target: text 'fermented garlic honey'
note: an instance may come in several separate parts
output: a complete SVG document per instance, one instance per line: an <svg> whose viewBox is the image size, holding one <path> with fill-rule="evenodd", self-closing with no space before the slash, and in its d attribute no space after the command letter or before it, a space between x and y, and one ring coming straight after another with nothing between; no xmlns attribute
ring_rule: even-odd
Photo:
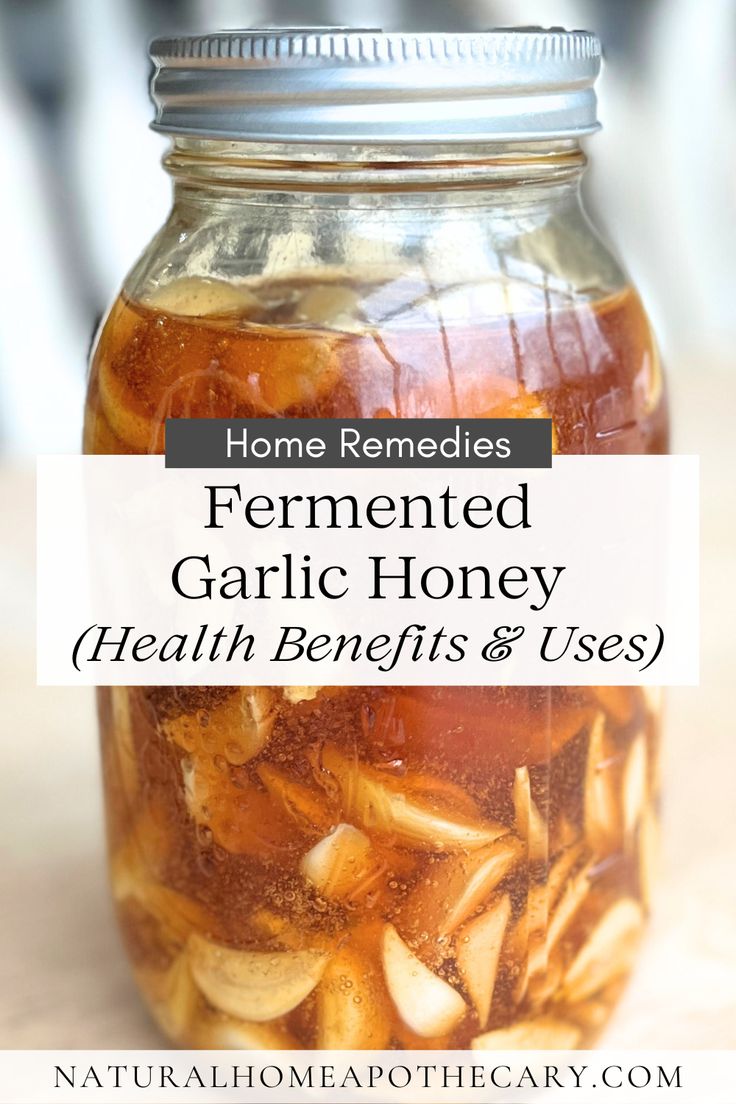
<svg viewBox="0 0 736 1104"><path fill-rule="evenodd" d="M410 36L345 31L232 33L154 43L157 127L174 137L166 162L176 184L168 221L129 277L98 338L90 375L84 447L90 454L163 452L166 418L259 417L265 418L550 417L557 453L653 453L667 450L667 420L656 349L637 293L592 230L580 206L581 136L594 129L598 42L586 33L528 31ZM567 1048L587 1045L600 1030L629 973L647 912L656 832L658 699L642 687L103 687L99 699L113 890L126 946L141 990L166 1034L181 1044L206 1048Z"/></svg>

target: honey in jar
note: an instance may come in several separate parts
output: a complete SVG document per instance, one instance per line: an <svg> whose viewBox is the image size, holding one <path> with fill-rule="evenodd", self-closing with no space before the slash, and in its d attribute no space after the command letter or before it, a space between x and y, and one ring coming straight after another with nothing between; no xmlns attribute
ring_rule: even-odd
<svg viewBox="0 0 736 1104"><path fill-rule="evenodd" d="M417 37L355 32L227 32L216 51L204 38L154 43L159 128L175 137L166 161L176 186L170 219L125 282L95 345L88 392L84 446L88 453L161 453L167 418L552 418L554 450L561 453L657 453L667 448L667 417L656 348L637 292L590 227L580 205L581 136L596 126L591 87L598 65L597 40L584 33L527 31ZM252 1049L574 1048L596 1039L630 972L648 911L657 826L659 701L650 689L635 687L384 687L101 687L99 702L112 886L124 941L141 992L168 1037L192 1047ZM277 107L267 97L273 81L302 92ZM554 59L553 95L537 69L540 49ZM325 79L335 93L329 106L316 88ZM178 95L184 73L196 94Z"/></svg>

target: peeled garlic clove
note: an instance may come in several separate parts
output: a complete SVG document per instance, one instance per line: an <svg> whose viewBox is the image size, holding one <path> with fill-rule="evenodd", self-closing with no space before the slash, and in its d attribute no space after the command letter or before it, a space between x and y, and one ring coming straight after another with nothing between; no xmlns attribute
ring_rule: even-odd
<svg viewBox="0 0 736 1104"><path fill-rule="evenodd" d="M380 862L375 855L370 840L364 833L347 823L340 823L333 831L318 842L303 858L299 868L305 878L327 897L341 898L353 895L365 884L374 881L380 869Z"/></svg>
<svg viewBox="0 0 736 1104"><path fill-rule="evenodd" d="M620 839L620 823L618 799L605 739L605 718L602 713L597 715L591 727L586 768L584 800L584 819L586 836L595 854L600 857L610 854L618 846Z"/></svg>
<svg viewBox="0 0 736 1104"><path fill-rule="evenodd" d="M257 767L257 772L269 795L289 817L297 823L302 831L308 834L327 831L335 822L336 818L323 794L291 778L269 763L262 763Z"/></svg>
<svg viewBox="0 0 736 1104"><path fill-rule="evenodd" d="M138 770L132 726L130 694L131 690L127 687L114 686L109 688L110 699L112 740L116 753L120 782L126 799L131 806L137 797L139 785Z"/></svg>
<svg viewBox="0 0 736 1104"><path fill-rule="evenodd" d="M165 736L186 751L201 757L220 755L234 766L243 765L261 752L269 741L275 720L276 696L271 688L255 687L242 687L211 709L184 714L162 722L161 729Z"/></svg>
<svg viewBox="0 0 736 1104"><path fill-rule="evenodd" d="M135 889L125 889L142 881L157 881L167 864L173 843L172 827L167 814L153 800L142 809L124 842L113 855L111 865L111 874L116 898L120 899Z"/></svg>
<svg viewBox="0 0 736 1104"><path fill-rule="evenodd" d="M235 766L242 766L260 754L270 739L276 717L276 694L268 687L242 687L233 697L227 699L213 711L210 717L210 725L217 734L217 746L227 761Z"/></svg>
<svg viewBox="0 0 736 1104"><path fill-rule="evenodd" d="M471 820L449 808L444 809L428 795L424 799L412 793L412 779L406 776L399 783L381 777L380 772L352 759L345 758L337 749L325 746L322 753L323 766L334 775L339 785L347 815L368 831L376 831L392 836L399 845L434 851L471 851L489 844L506 832L504 826L481 819Z"/></svg>
<svg viewBox="0 0 736 1104"><path fill-rule="evenodd" d="M628 971L643 925L643 912L641 906L633 899L625 898L613 905L599 921L567 971L559 995L560 1000L576 1003L594 995L616 977Z"/></svg>
<svg viewBox="0 0 736 1104"><path fill-rule="evenodd" d="M284 698L292 705L300 703L302 701L310 701L314 700L323 688L319 686L289 686L282 688Z"/></svg>
<svg viewBox="0 0 736 1104"><path fill-rule="evenodd" d="M272 1020L293 1010L308 996L319 982L328 961L327 954L313 950L267 952L238 950L213 942L195 933L189 940L188 949L193 977L205 997L214 1008L240 1019L259 1023Z"/></svg>
<svg viewBox="0 0 736 1104"><path fill-rule="evenodd" d="M439 936L449 935L475 912L491 894L519 861L523 853L523 846L514 836L506 835L488 846L468 854L454 854L432 864L427 868L424 879L414 889L402 910L402 926L417 932L426 931Z"/></svg>
<svg viewBox="0 0 736 1104"><path fill-rule="evenodd" d="M451 809L453 815L473 820L480 816L480 811L476 800L464 789L447 779L424 772L410 772L403 776L400 782L391 781L393 785L405 791L409 797L432 809ZM509 829L503 828L504 833Z"/></svg>
<svg viewBox="0 0 736 1104"><path fill-rule="evenodd" d="M583 843L578 843L567 847L555 858L548 871L546 882L548 888L550 905L553 906L559 898L572 872L580 862L585 852Z"/></svg>
<svg viewBox="0 0 736 1104"><path fill-rule="evenodd" d="M152 870L148 866L135 838L131 838L116 854L111 861L110 868L113 897L119 902L133 900L156 921L162 935L173 947L182 948L192 931L200 930L215 931L218 926L216 918L204 905L190 897L157 881Z"/></svg>
<svg viewBox="0 0 736 1104"><path fill-rule="evenodd" d="M529 923L528 910L525 909L515 922L511 923L507 929L502 950L502 959L506 969L512 979L511 995L513 1004L517 1005L521 1003L526 994L529 978Z"/></svg>
<svg viewBox="0 0 736 1104"><path fill-rule="evenodd" d="M199 1049L258 1050L293 1050L302 1049L300 1043L282 1025L248 1022L220 1014L205 1011L199 1018L188 1036L193 1046Z"/></svg>
<svg viewBox="0 0 736 1104"><path fill-rule="evenodd" d="M364 328L359 323L356 317L360 298L355 289L335 284L319 284L308 288L300 297L295 310L295 322L322 325L335 329L351 332L357 332Z"/></svg>
<svg viewBox="0 0 736 1104"><path fill-rule="evenodd" d="M577 1026L552 1016L540 1016L533 1019L518 1023L510 1027L489 1032L472 1039L471 1050L561 1050L574 1049L581 1040L581 1031Z"/></svg>
<svg viewBox="0 0 736 1104"><path fill-rule="evenodd" d="M123 901L138 894L141 883L150 881L150 874L146 867L138 847L134 831L118 849L110 856L109 869L110 879L113 897L115 901Z"/></svg>
<svg viewBox="0 0 736 1104"><path fill-rule="evenodd" d="M192 977L186 954L180 954L164 974L152 984L150 975L141 979L142 988L152 1000L154 1015L158 1024L167 1035L177 1041L184 1042L188 1041L190 1028L196 1017L200 998L198 990Z"/></svg>
<svg viewBox="0 0 736 1104"><path fill-rule="evenodd" d="M197 825L217 844L232 854L247 854L261 858L295 850L299 843L292 824L281 808L272 801L270 796L253 783L237 783L226 768L222 770L211 756L192 756L181 761L184 796L188 812Z"/></svg>
<svg viewBox="0 0 736 1104"><path fill-rule="evenodd" d="M206 825L208 819L206 814L208 797L214 780L214 768L211 761L203 761L190 757L183 757L180 764L184 797L187 810L192 819L198 824Z"/></svg>
<svg viewBox="0 0 736 1104"><path fill-rule="evenodd" d="M355 799L355 812L366 828L373 828L394 836L408 846L438 851L473 850L487 845L500 835L501 826L489 824L483 821L469 822L443 814L428 808L398 792L394 792L366 779Z"/></svg>
<svg viewBox="0 0 736 1104"><path fill-rule="evenodd" d="M385 1049L389 1044L391 1033L391 1016L382 980L372 963L353 951L343 951L330 961L317 990L317 1028L316 1047L321 1050L328 1049L344 1050Z"/></svg>
<svg viewBox="0 0 736 1104"><path fill-rule="evenodd" d="M518 1004L524 999L533 1007L541 1007L553 993L561 979L562 967L560 956L555 954L556 939L550 936L551 922L549 918L550 904L553 898L548 883L533 882L528 887L526 907L510 934L504 954L515 973L513 992L514 1002Z"/></svg>
<svg viewBox="0 0 736 1104"><path fill-rule="evenodd" d="M272 718L276 702L276 693L271 687L247 687L242 689L244 696L249 706L253 719L259 724L268 719Z"/></svg>
<svg viewBox="0 0 736 1104"><path fill-rule="evenodd" d="M238 314L249 316L262 314L263 307L256 295L248 288L222 280L204 277L186 277L159 287L146 298L146 304L158 310L187 317L199 317Z"/></svg>
<svg viewBox="0 0 736 1104"><path fill-rule="evenodd" d="M516 769L513 790L516 832L527 845L529 862L533 863L545 861L548 853L548 827L531 795L531 786L528 768L524 766Z"/></svg>
<svg viewBox="0 0 736 1104"><path fill-rule="evenodd" d="M402 1020L416 1034L422 1037L435 1037L451 1032L465 1015L468 1007L462 997L450 985L427 968L413 953L400 937L393 925L387 924L384 930L382 944L382 955L384 974L390 996Z"/></svg>
<svg viewBox="0 0 736 1104"><path fill-rule="evenodd" d="M528 934L526 967L527 979L525 988L529 997L536 1003L540 986L548 975L549 958L547 940L547 928L549 907L547 886L543 883L534 882L528 885L526 910L528 921L527 930Z"/></svg>
<svg viewBox="0 0 736 1104"><path fill-rule="evenodd" d="M184 946L192 932L201 930L214 931L219 926L215 918L206 907L186 895L160 884L151 882L141 885L139 892L136 896L142 906L159 921L160 925L179 946Z"/></svg>
<svg viewBox="0 0 736 1104"><path fill-rule="evenodd" d="M530 1011L542 1008L553 998L560 984L564 971L563 960L560 954L550 956L546 954L544 972L537 973L529 979L529 989L526 999L526 1003Z"/></svg>
<svg viewBox="0 0 736 1104"><path fill-rule="evenodd" d="M482 914L467 922L458 932L455 943L455 957L458 970L478 1016L480 1026L485 1027L489 1018L501 949L511 910L510 898L505 896Z"/></svg>
<svg viewBox="0 0 736 1104"><path fill-rule="evenodd" d="M645 735L639 734L631 745L624 765L622 795L624 833L628 838L632 837L644 812L648 794L647 765L647 751Z"/></svg>
<svg viewBox="0 0 736 1104"><path fill-rule="evenodd" d="M559 941L564 935L575 916L587 897L590 890L590 866L586 866L568 882L550 919L547 931L547 942L550 949L554 948Z"/></svg>

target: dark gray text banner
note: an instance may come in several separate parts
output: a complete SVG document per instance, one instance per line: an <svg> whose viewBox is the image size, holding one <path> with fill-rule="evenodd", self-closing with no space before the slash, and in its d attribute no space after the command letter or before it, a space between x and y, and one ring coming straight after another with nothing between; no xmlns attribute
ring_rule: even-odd
<svg viewBox="0 0 736 1104"><path fill-rule="evenodd" d="M550 419L314 419L253 418L249 419L168 419L166 425L166 466L172 468L274 468L304 467L323 468L345 467L364 468L436 467L459 468L551 468L552 446L552 424Z"/></svg>

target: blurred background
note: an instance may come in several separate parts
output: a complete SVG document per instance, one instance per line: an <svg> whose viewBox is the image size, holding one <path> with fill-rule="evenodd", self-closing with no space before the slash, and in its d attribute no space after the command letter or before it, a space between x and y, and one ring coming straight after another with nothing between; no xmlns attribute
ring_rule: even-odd
<svg viewBox="0 0 736 1104"><path fill-rule="evenodd" d="M78 450L86 356L95 327L129 267L166 215L170 184L159 163L166 141L149 130L147 40L158 34L266 24L350 24L409 30L464 29L531 24L583 27L597 31L603 42L606 62L599 89L602 132L587 142L593 161L585 182L590 210L615 244L648 303L676 390L681 373L729 371L736 330L736 265L732 240L736 217L736 74L732 62L736 20L734 0L411 0L92 0L0 0L0 170L5 198L0 210L0 235L7 260L1 269L3 322L0 340L0 455Z"/></svg>

